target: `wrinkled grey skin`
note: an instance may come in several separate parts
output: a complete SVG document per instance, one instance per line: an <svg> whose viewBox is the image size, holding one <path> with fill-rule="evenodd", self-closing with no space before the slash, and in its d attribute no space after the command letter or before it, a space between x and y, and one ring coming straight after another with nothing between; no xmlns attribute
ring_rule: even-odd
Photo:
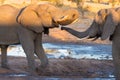
<svg viewBox="0 0 120 80"><path fill-rule="evenodd" d="M112 41L112 50L113 62L115 66L115 72L116 80L120 80L120 8L115 8L117 9L107 9L109 10L104 9L99 11L94 20L92 24L87 30L83 32L79 32L74 30L67 27L62 27L63 30L65 30L75 36L79 38L83 38L88 36L89 38L93 38L97 39L97 38L101 37L101 40L104 40L108 38Z"/></svg>
<svg viewBox="0 0 120 80"><path fill-rule="evenodd" d="M48 62L48 60L45 54L42 44L42 32L47 33L48 35L48 30L49 28L58 27L58 24L62 24L64 23L60 23L66 21L64 24L65 25L69 24L73 21L78 17L78 12L75 10L68 10L73 12L71 13L73 14L67 14L67 11L64 11L64 12L60 9L54 6L47 4L38 5L34 4L36 5L30 5L20 10L12 6L8 5L4 5L0 6L0 45L2 53L2 67L7 68L9 68L7 62L7 47L12 44L21 44L27 57L29 70L31 74L36 74L35 71L35 59L34 55L35 53L40 60L41 64L39 68L41 69L41 70L47 66ZM60 13L59 15L55 15L55 14L56 13L56 14ZM53 11L55 13L54 14L52 13ZM71 21L70 19L71 17L72 19ZM55 12L54 11L54 10L57 11ZM67 19L68 16L69 19ZM62 21L63 19L64 21ZM46 30L47 28L47 32ZM68 21L68 24L67 22Z"/></svg>

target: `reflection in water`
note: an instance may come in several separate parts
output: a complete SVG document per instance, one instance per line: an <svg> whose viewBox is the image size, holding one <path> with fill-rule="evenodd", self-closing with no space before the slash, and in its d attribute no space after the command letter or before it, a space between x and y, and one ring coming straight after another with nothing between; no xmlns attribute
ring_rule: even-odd
<svg viewBox="0 0 120 80"><path fill-rule="evenodd" d="M111 52L111 45L101 45L103 44L95 45L86 45L70 44L61 44L57 43L59 44L44 43L43 46L47 54L48 58L64 58L66 57L80 59L82 58L87 59L85 58L90 59L108 59L106 60L112 59ZM15 46L17 45L11 45L13 46L9 47L8 54L10 56L20 56L25 57L25 54L21 46L19 45Z"/></svg>

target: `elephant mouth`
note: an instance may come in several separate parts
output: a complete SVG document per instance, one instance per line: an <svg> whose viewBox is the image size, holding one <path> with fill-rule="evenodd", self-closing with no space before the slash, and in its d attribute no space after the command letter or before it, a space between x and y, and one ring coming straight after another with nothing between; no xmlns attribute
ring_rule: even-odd
<svg viewBox="0 0 120 80"><path fill-rule="evenodd" d="M51 27L48 28L60 27L59 26L60 24L56 22L56 21L52 19L52 23L53 22Z"/></svg>
<svg viewBox="0 0 120 80"><path fill-rule="evenodd" d="M74 20L71 24L73 24L79 21L79 18L78 18Z"/></svg>
<svg viewBox="0 0 120 80"><path fill-rule="evenodd" d="M91 39L92 37L92 41L94 41L101 37L101 35L99 34L94 35L96 36L89 36L88 39Z"/></svg>

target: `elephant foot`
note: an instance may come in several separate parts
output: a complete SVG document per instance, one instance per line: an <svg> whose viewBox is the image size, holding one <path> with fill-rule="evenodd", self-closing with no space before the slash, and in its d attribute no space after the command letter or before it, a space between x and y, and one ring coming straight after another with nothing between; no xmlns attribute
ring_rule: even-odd
<svg viewBox="0 0 120 80"><path fill-rule="evenodd" d="M38 77L39 76L37 72L35 72L37 71L33 72L27 75L29 76L33 76Z"/></svg>
<svg viewBox="0 0 120 80"><path fill-rule="evenodd" d="M36 68L36 72L40 75L44 74L44 73L48 67L48 65L44 66L43 65Z"/></svg>

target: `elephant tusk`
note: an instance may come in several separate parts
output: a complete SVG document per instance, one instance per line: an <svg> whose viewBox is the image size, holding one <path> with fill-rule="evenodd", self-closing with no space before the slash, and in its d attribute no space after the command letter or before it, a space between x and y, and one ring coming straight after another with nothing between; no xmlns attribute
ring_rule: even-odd
<svg viewBox="0 0 120 80"><path fill-rule="evenodd" d="M78 18L74 20L71 24L72 24L78 21L80 19Z"/></svg>
<svg viewBox="0 0 120 80"><path fill-rule="evenodd" d="M100 37L96 37L91 41L94 41L98 39Z"/></svg>
<svg viewBox="0 0 120 80"><path fill-rule="evenodd" d="M98 39L100 37L87 37L87 39L93 39L90 41L94 41Z"/></svg>
<svg viewBox="0 0 120 80"><path fill-rule="evenodd" d="M58 27L59 25L59 29L63 28L61 27L63 26L59 24Z"/></svg>

